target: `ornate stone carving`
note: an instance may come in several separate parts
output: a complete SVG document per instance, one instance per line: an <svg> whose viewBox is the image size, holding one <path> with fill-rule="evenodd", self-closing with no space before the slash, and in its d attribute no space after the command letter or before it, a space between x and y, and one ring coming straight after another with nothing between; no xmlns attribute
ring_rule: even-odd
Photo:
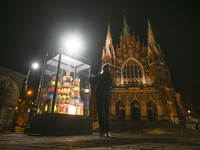
<svg viewBox="0 0 200 150"><path fill-rule="evenodd" d="M126 96L127 101L129 99L129 95L127 91Z"/></svg>
<svg viewBox="0 0 200 150"><path fill-rule="evenodd" d="M150 85L151 85L150 74L149 70L147 68L146 72L147 80L147 84Z"/></svg>
<svg viewBox="0 0 200 150"><path fill-rule="evenodd" d="M118 99L122 99L121 94L121 92L119 92L119 94Z"/></svg>
<svg viewBox="0 0 200 150"><path fill-rule="evenodd" d="M126 106L131 106L131 105L130 101L126 100Z"/></svg>
<svg viewBox="0 0 200 150"><path fill-rule="evenodd" d="M143 92L141 92L141 100L144 100Z"/></svg>
<svg viewBox="0 0 200 150"><path fill-rule="evenodd" d="M143 107L146 106L146 102L142 101L141 104Z"/></svg>
<svg viewBox="0 0 200 150"><path fill-rule="evenodd" d="M162 71L160 65L160 64L157 66L156 66L158 69L159 78L159 82L162 84L164 84L164 81Z"/></svg>

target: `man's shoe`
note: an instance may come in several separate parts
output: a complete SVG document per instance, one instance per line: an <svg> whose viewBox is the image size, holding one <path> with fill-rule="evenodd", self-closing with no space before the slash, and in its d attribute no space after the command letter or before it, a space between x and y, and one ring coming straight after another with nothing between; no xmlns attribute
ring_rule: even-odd
<svg viewBox="0 0 200 150"><path fill-rule="evenodd" d="M106 134L107 133L101 132L99 135L99 137L107 137Z"/></svg>
<svg viewBox="0 0 200 150"><path fill-rule="evenodd" d="M106 137L111 138L111 134L112 133L108 132L106 133Z"/></svg>

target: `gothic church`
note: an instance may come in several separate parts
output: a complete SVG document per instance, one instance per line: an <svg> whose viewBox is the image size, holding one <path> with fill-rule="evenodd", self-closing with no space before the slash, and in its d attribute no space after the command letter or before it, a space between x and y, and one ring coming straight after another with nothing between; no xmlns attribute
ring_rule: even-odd
<svg viewBox="0 0 200 150"><path fill-rule="evenodd" d="M180 94L175 91L172 84L169 69L164 61L162 52L160 46L155 40L149 19L148 22L148 42L145 46L143 42L142 45L138 35L137 37L131 32L129 27L126 21L125 14L124 15L122 29L122 33L120 36L120 42L115 49L112 43L112 38L110 29L110 25L108 25L108 29L104 47L102 51L102 65L106 63L111 63L111 74L113 78L113 86L111 96L110 119L139 121L142 120L170 120L178 123L178 116L184 113L184 110L181 103ZM92 94L92 100L94 97Z"/></svg>

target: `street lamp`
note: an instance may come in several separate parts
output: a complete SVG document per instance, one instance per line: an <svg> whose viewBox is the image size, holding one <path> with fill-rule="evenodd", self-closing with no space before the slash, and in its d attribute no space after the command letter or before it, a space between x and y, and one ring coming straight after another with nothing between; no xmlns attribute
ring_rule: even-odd
<svg viewBox="0 0 200 150"><path fill-rule="evenodd" d="M82 39L78 36L72 36L72 37L65 39L63 50L67 49L68 50L72 51L74 53L79 52L81 48L82 47L83 47Z"/></svg>
<svg viewBox="0 0 200 150"><path fill-rule="evenodd" d="M26 93L29 95L33 94L32 93L32 91L30 90Z"/></svg>
<svg viewBox="0 0 200 150"><path fill-rule="evenodd" d="M25 86L24 90L27 90L28 88L27 82L28 82L29 77L31 69L31 67L28 72L28 74L25 82ZM39 64L37 63L33 63L32 66L33 69L37 69L39 66Z"/></svg>

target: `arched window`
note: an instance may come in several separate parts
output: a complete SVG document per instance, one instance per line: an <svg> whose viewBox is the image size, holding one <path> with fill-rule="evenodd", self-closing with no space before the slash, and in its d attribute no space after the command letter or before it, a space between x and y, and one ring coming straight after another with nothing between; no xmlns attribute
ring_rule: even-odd
<svg viewBox="0 0 200 150"><path fill-rule="evenodd" d="M143 82L142 74L142 70L141 68L135 61L131 60L127 62L124 67L122 71L123 73L123 83L126 84L142 84Z"/></svg>

